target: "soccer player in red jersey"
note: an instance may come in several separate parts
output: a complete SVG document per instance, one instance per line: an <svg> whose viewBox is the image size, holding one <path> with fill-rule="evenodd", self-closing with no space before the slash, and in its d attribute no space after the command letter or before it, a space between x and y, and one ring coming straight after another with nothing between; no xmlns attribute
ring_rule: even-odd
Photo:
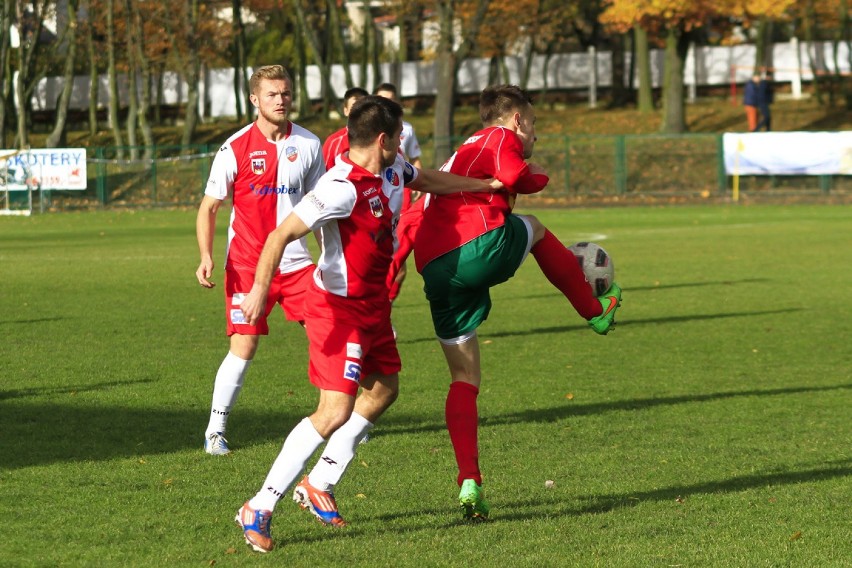
<svg viewBox="0 0 852 568"><path fill-rule="evenodd" d="M322 146L323 157L326 165L326 169L330 169L335 163L337 156L349 150L348 130L346 126L328 136ZM353 87L344 92L342 112L347 118L353 104L360 98L369 94L366 90L359 87Z"/></svg>
<svg viewBox="0 0 852 568"><path fill-rule="evenodd" d="M250 78L251 101L258 111L257 119L234 134L222 145L215 157L196 221L197 237L201 260L195 274L199 282L206 289L216 286L210 279L214 269L212 255L217 211L229 195L233 203L230 219L225 264L225 287L227 330L229 338L229 352L219 367L214 384L210 416L205 435L205 452L214 455L224 455L230 452L225 435L228 416L239 395L248 369L258 347L259 336L268 334L267 317L276 303L280 304L287 320L301 322L304 293L310 283L314 265L304 239L296 240L288 246L276 270L262 316L250 324L244 317L239 305L252 286L256 264L267 237L313 187L325 171L319 139L309 131L289 121L288 116L292 103L292 79L281 65L260 67Z"/></svg>
<svg viewBox="0 0 852 568"><path fill-rule="evenodd" d="M417 170L399 154L402 109L396 102L380 97L367 95L355 103L348 118L350 152L339 156L334 167L328 171L278 228L269 235L260 257L252 288L240 306L248 323L253 324L263 316L270 284L285 247L314 230L320 229L323 249L305 299L304 313L309 345L309 377L320 393L317 410L291 429L260 490L239 509L236 519L248 544L256 551L267 552L274 547L269 525L277 502L297 479L315 450L327 441L317 466L296 487L293 498L327 525L344 526L332 490L354 456L355 448L377 419L396 400L401 364L391 326L386 277L394 248L394 228L400 212L404 185L426 192L485 191L501 186L499 182L468 178L431 170Z"/></svg>
<svg viewBox="0 0 852 568"><path fill-rule="evenodd" d="M442 168L453 173L482 179L497 178L506 188L490 194L460 193L425 197L423 220L416 236L414 249L416 266L423 276L435 330L450 368L451 382L446 401L445 418L459 469L457 481L461 489L459 497L466 518L487 518L489 510L482 491L482 478L478 461L478 418L477 399L481 378L479 345L475 330L487 317L491 307L489 288L510 279L530 252L550 282L560 290L597 333L606 334L614 324L614 314L622 295L616 283L600 299L595 297L574 255L533 216L511 214L515 195L540 192L550 180L541 166L525 162L532 156L535 140L535 113L529 97L515 85L487 87L480 96L480 115L484 127L464 142Z"/></svg>

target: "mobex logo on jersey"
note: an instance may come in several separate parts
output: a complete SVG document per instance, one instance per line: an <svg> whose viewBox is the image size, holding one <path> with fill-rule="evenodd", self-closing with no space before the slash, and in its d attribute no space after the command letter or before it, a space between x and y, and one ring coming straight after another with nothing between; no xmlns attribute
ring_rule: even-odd
<svg viewBox="0 0 852 568"><path fill-rule="evenodd" d="M345 363L345 367L343 375L344 379L359 383L361 376L361 364L347 360Z"/></svg>
<svg viewBox="0 0 852 568"><path fill-rule="evenodd" d="M382 217L383 213L383 208L380 197L377 196L369 199L369 203L371 211L374 217L378 218Z"/></svg>
<svg viewBox="0 0 852 568"><path fill-rule="evenodd" d="M264 158L254 158L251 162L252 171L255 175L259 175L263 174L266 170L266 162Z"/></svg>
<svg viewBox="0 0 852 568"><path fill-rule="evenodd" d="M399 177L396 171L392 168L388 168L386 171L386 178L388 182L395 186L399 185Z"/></svg>
<svg viewBox="0 0 852 568"><path fill-rule="evenodd" d="M290 162L294 162L297 158L298 157L298 153L296 148L292 146L290 146L285 149L285 154L287 158Z"/></svg>

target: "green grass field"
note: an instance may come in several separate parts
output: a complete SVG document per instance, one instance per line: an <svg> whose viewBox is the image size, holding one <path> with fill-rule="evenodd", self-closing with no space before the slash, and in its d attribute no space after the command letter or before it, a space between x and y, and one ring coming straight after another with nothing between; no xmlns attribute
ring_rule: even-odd
<svg viewBox="0 0 852 568"><path fill-rule="evenodd" d="M464 524L456 503L455 462L442 420L448 373L433 335L419 277L413 271L393 312L404 366L400 399L382 419L336 492L348 529L326 529L288 500L279 504L272 528L278 549L264 557L250 552L233 520L235 510L257 490L291 426L315 408L317 394L306 379L307 345L301 328L274 317L228 427L233 457L213 458L202 452L213 377L226 349L222 289L202 290L193 276L197 263L193 211L86 212L0 219L0 516L3 520L0 560L2 566L365 566L852 567L852 209L844 206L717 206L534 210L562 241L597 240L612 254L625 293L617 330L606 337L595 336L544 278L531 258L512 281L493 290L494 310L482 329L481 459L493 520L482 525ZM217 250L223 250L226 215L220 214Z"/></svg>

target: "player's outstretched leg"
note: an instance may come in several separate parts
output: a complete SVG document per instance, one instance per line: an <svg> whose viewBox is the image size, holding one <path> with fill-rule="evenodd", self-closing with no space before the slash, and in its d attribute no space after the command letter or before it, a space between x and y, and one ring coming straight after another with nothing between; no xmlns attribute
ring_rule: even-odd
<svg viewBox="0 0 852 568"><path fill-rule="evenodd" d="M238 511L234 521L243 529L245 541L254 550L258 552L265 553L270 551L274 548L274 544L270 534L272 515L272 511L266 510L258 510L252 509L247 501Z"/></svg>
<svg viewBox="0 0 852 568"><path fill-rule="evenodd" d="M598 297L604 311L600 315L588 320L590 327L598 334L605 335L615 327L616 323L614 318L616 310L621 305L622 289L614 282L607 291L602 296Z"/></svg>
<svg viewBox="0 0 852 568"><path fill-rule="evenodd" d="M484 492L481 486L477 484L475 480L471 479L465 479L462 484L459 496L460 504L463 510L463 515L465 519L478 521L487 520L490 510L490 508L484 497Z"/></svg>
<svg viewBox="0 0 852 568"><path fill-rule="evenodd" d="M339 513L334 495L330 492L320 490L310 484L306 475L294 490L293 499L301 508L309 511L316 516L319 521L326 525L337 527L342 527L347 524Z"/></svg>

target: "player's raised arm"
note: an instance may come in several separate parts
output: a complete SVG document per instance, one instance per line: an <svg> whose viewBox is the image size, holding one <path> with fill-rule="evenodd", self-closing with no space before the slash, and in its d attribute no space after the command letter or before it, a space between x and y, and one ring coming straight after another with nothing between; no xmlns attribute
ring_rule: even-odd
<svg viewBox="0 0 852 568"><path fill-rule="evenodd" d="M457 175L437 170L424 169L419 171L418 176L406 186L414 190L437 194L447 194L465 191L470 192L490 192L504 188L504 184L495 178L486 180Z"/></svg>
<svg viewBox="0 0 852 568"><path fill-rule="evenodd" d="M270 284L274 274L281 261L285 248L289 243L297 240L310 232L309 227L294 213L290 213L286 219L268 236L258 261L252 288L240 306L250 325L255 325L264 311Z"/></svg>

